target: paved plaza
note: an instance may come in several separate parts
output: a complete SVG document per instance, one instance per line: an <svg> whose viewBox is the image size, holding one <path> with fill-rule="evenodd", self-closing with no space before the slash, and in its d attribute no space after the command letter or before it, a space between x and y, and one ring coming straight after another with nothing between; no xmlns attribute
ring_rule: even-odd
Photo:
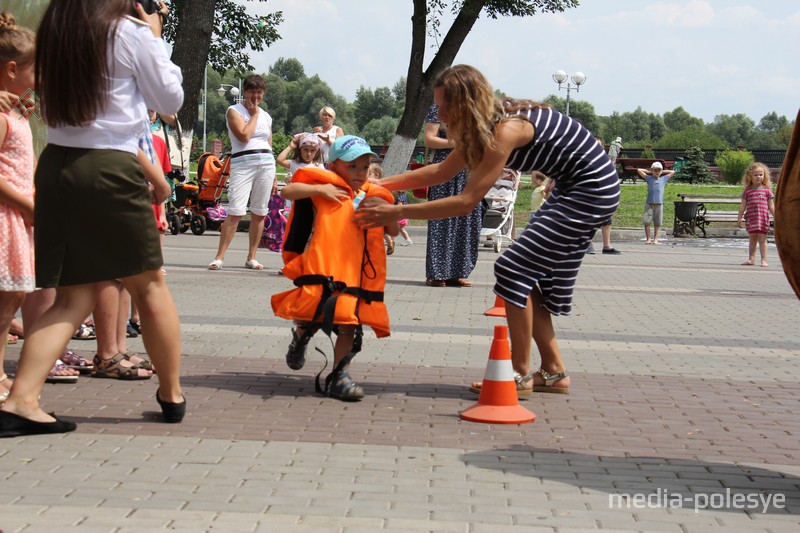
<svg viewBox="0 0 800 533"><path fill-rule="evenodd" d="M283 358L290 338L288 322L271 314L269 296L291 286L277 271L280 256L263 250L258 259L268 267L260 272L244 269L246 234L237 234L221 272L205 270L217 247L218 234L166 236L165 249L167 279L180 311L187 418L179 426L157 422L156 381L130 382L82 377L76 385L45 385L43 406L79 424L72 434L0 440L0 529L4 532L313 532L635 532L795 532L800 530L800 303L788 285L771 244L769 268L739 266L746 257L746 240L666 240L661 246L644 246L639 230L613 242L624 254L587 256L579 276L573 316L554 319L573 384L569 395L536 394L521 403L538 415L533 425L484 425L460 420L457 413L477 400L464 385L483 376L496 319L482 314L493 305L493 250L483 249L469 289L425 287L425 231L413 227L414 243L390 256L386 291L393 336L378 341L370 331L351 371L368 395L361 403L344 403L315 394L313 379L324 360L313 350L303 371L289 371ZM94 352L94 341L72 341L70 346L88 357ZM9 345L6 372L14 371L20 349ZM311 344L331 353L329 340L320 334ZM140 339L131 339L133 351L143 351Z"/></svg>

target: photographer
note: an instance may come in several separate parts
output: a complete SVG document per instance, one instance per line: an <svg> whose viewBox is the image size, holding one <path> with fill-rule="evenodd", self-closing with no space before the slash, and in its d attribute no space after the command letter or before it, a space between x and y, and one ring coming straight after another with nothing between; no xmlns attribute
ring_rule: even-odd
<svg viewBox="0 0 800 533"><path fill-rule="evenodd" d="M74 431L77 425L43 412L38 401L48 372L68 340L95 305L97 283L120 278L142 314L144 343L159 372L159 388L155 394L166 422L181 422L187 406L180 385L180 327L177 311L162 274L163 260L144 172L138 160L139 140L147 133L147 102L164 113L176 113L183 102L180 69L169 61L161 37L164 4L143 1L135 4L135 18L131 16L131 0L52 0L42 18L36 40L36 92L42 96L42 117L48 127L48 143L41 155L35 174L36 198L35 223L36 282L39 287L56 287L56 301L33 325L27 335L13 389L0 414L0 437ZM120 353L109 358L94 356L93 376L120 379L142 379L141 367ZM166 181L149 176L158 203L170 194Z"/></svg>

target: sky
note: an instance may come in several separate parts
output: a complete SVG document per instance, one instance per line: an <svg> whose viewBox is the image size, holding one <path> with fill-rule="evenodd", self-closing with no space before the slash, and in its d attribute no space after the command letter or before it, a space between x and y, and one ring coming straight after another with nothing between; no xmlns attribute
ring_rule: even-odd
<svg viewBox="0 0 800 533"><path fill-rule="evenodd" d="M552 79L554 71L583 72L587 79L578 92L570 91L570 99L590 102L598 115L637 110L662 114L681 106L692 115L711 123L716 115L746 114L756 122L773 110L793 122L800 107L800 4L799 0L581 0L579 6L561 13L493 19L481 16L464 42L454 63L472 64L484 73L494 87L513 97L542 99L551 94L567 97ZM283 10L284 20L278 29L282 39L263 51L251 54L251 63L262 73L280 57L299 59L309 76L317 74L337 93L352 103L358 88L391 87L406 74L411 40L412 0L270 0L263 2L237 0L253 15ZM427 39L426 66L435 52L434 41ZM443 25L443 34L450 25L448 19Z"/></svg>

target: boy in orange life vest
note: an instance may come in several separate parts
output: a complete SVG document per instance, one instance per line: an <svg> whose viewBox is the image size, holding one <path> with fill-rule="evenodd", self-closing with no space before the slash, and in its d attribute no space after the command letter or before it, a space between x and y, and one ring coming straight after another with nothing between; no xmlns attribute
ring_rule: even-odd
<svg viewBox="0 0 800 533"><path fill-rule="evenodd" d="M371 326L379 338L390 335L388 315L383 299L386 274L386 259L383 236L384 231L395 237L400 232L396 221L386 228L360 229L353 220L355 210L363 198L370 198L370 202L394 203L392 194L381 186L367 182L367 173L373 153L365 140L349 134L336 139L329 152L330 170L307 167L298 170L280 194L293 202L283 244L284 275L295 283L296 289L274 295L271 304L276 315L296 321L286 359L289 367L297 371L304 366L306 347L311 337L319 328L329 334L336 328L337 334L334 350L334 368L321 388L317 374L316 390L344 401L358 401L364 397L364 389L352 381L348 371L350 361L361 348L361 324Z"/></svg>

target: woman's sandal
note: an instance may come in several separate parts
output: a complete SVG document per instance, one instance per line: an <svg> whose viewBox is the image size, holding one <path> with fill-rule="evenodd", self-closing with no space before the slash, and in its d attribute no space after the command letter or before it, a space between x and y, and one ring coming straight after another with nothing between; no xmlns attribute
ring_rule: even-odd
<svg viewBox="0 0 800 533"><path fill-rule="evenodd" d="M569 394L569 387L556 387L554 383L568 377L568 373L566 371L558 373L551 373L541 368L534 373L537 374L544 380L544 384L538 385L534 384L533 389L534 392L555 393L564 394Z"/></svg>
<svg viewBox="0 0 800 533"><path fill-rule="evenodd" d="M130 353L122 353L123 357L130 362L135 365L142 369L150 371L156 373L155 367L152 362L137 355Z"/></svg>
<svg viewBox="0 0 800 533"><path fill-rule="evenodd" d="M532 395L533 389L524 387L524 383L533 379L535 372L528 373L524 376L514 371L513 375L516 387L518 398L525 398ZM470 386L469 389L472 393L480 394L482 385L477 383Z"/></svg>
<svg viewBox="0 0 800 533"><path fill-rule="evenodd" d="M441 280L427 279L425 282L426 285L430 287L445 287L446 285L445 281Z"/></svg>
<svg viewBox="0 0 800 533"><path fill-rule="evenodd" d="M93 366L92 362L86 359L69 349L66 349L59 359L63 363L69 368L76 370L82 374L86 374L91 373Z"/></svg>
<svg viewBox="0 0 800 533"><path fill-rule="evenodd" d="M70 368L59 359L57 359L50 371L45 381L48 383L76 383L78 380L79 372Z"/></svg>
<svg viewBox="0 0 800 533"><path fill-rule="evenodd" d="M94 367L91 374L93 377L114 379L127 380L144 380L152 378L152 374L140 375L138 370L144 370L136 364L131 364L131 366L125 366L121 365L121 361L128 361L123 354L119 353L109 360L102 359L99 355L95 355L93 359Z"/></svg>
<svg viewBox="0 0 800 533"><path fill-rule="evenodd" d="M76 332L72 338L76 340L91 340L96 339L96 334L94 326L95 325L81 324Z"/></svg>
<svg viewBox="0 0 800 533"><path fill-rule="evenodd" d="M472 287L472 282L465 278L453 278L445 281L445 285L451 287Z"/></svg>
<svg viewBox="0 0 800 533"><path fill-rule="evenodd" d="M347 371L344 370L332 376L328 392L328 396L336 398L343 401L359 401L364 398L364 389L352 381L351 377Z"/></svg>
<svg viewBox="0 0 800 533"><path fill-rule="evenodd" d="M6 401L8 397L10 392L9 390L6 390L1 393L0 394L0 405L2 405ZM0 384L9 379L8 375L6 373L2 373L0 376Z"/></svg>

